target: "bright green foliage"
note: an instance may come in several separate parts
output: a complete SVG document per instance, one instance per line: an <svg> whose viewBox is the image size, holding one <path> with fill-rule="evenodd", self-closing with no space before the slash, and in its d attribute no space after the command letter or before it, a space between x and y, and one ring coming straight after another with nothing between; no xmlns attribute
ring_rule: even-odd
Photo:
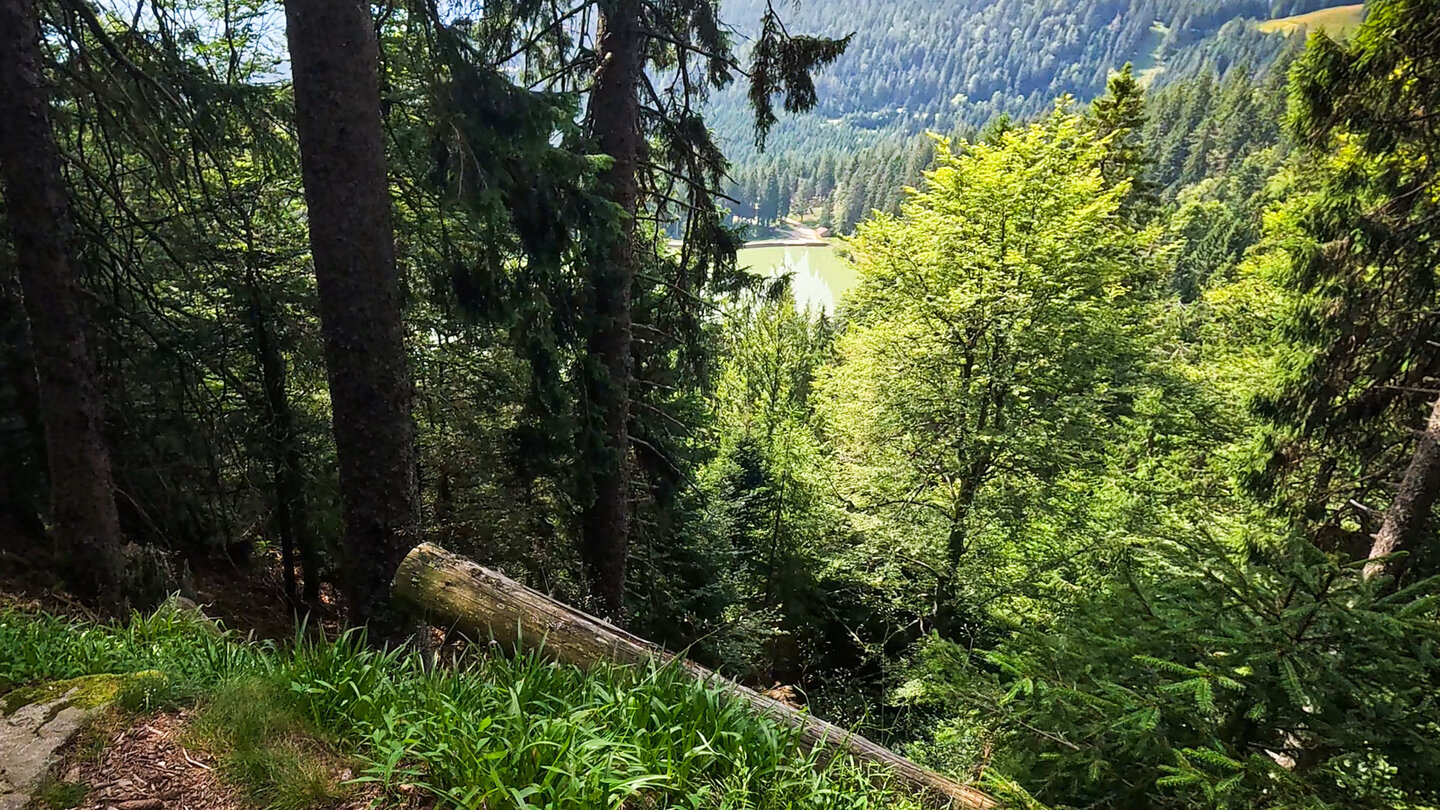
<svg viewBox="0 0 1440 810"><path fill-rule="evenodd" d="M774 280L762 292L742 294L727 307L722 364L717 374L713 407L716 454L698 473L695 510L681 532L688 542L668 552L659 568L665 600L656 610L655 636L673 643L697 638L693 653L730 673L758 680L765 685L778 681L805 687L822 679L834 647L849 648L850 642L823 612L837 606L823 591L826 564L834 558L836 540L846 532L844 519L817 488L825 478L819 440L812 427L813 376L829 356L832 327L826 319L796 309L786 283Z"/></svg>
<svg viewBox="0 0 1440 810"><path fill-rule="evenodd" d="M1303 541L1248 561L1210 540L1153 542L1128 565L1106 577L1094 594L1053 622L1024 628L997 649L972 655L954 646L931 646L912 692L967 708L967 716L994 733L1000 771L1015 775L1044 801L1073 806L1256 807L1403 807L1436 802L1439 713L1433 698L1440 681L1435 579L1386 596L1362 585L1355 570L1338 567Z"/></svg>
<svg viewBox="0 0 1440 810"><path fill-rule="evenodd" d="M149 615L136 614L129 623L116 628L6 610L0 613L0 690L7 691L20 686L93 674L160 671L177 694L186 691L199 692L221 679L254 666L261 649L236 645L207 629L193 613L164 609Z"/></svg>
<svg viewBox="0 0 1440 810"><path fill-rule="evenodd" d="M1064 804L1128 807L1148 796L1162 807L1393 807L1436 802L1436 738L1425 729L1440 728L1433 697L1440 674L1436 659L1436 580L1417 585L1404 594L1382 595L1361 585L1353 570L1340 568L1304 543L1247 562L1208 540L1156 543L1055 624L1026 628L998 649L971 657L954 647L932 647L926 661L931 697L954 700L1004 739L1004 773L1020 774L1046 799Z"/></svg>
<svg viewBox="0 0 1440 810"><path fill-rule="evenodd" d="M418 657L381 657L344 643L299 654L288 674L293 690L317 724L363 740L370 761L363 778L414 785L454 807L596 807L625 799L686 802L691 807L786 806L787 802L820 807L867 807L882 797L863 790L855 775L842 769L816 778L803 758L793 756L793 738L711 689L699 688L677 671L601 671L588 675L528 656L514 661L496 656L473 660L455 670L425 673Z"/></svg>
<svg viewBox="0 0 1440 810"><path fill-rule="evenodd" d="M1074 552L1094 515L1088 504L1102 485L1110 442L1143 393L1157 313L1152 307L1159 267L1155 232L1134 229L1118 213L1129 184L1107 182L1100 168L1109 144L1063 107L1038 123L1000 133L991 143L940 145L937 167L898 217L879 216L864 224L850 243L862 280L845 310L846 328L837 341L838 362L823 380L825 428L842 465L842 491L878 535L903 534L894 549L926 561L946 584L963 564L962 589L1023 578L1027 566Z"/></svg>
<svg viewBox="0 0 1440 810"><path fill-rule="evenodd" d="M722 441L715 460L704 471L703 485L710 494L704 518L736 560L728 567L735 579L735 593L729 607L731 635L755 645L751 666L762 670L761 677L791 682L815 649L797 657L794 651L796 631L805 634L814 623L815 581L821 561L820 547L834 523L834 514L822 506L814 488L819 447L809 420L814 374L825 360L831 339L826 321L796 310L787 285L776 281L764 296L747 296L731 309L725 343L725 361L716 384L717 427Z"/></svg>
<svg viewBox="0 0 1440 810"><path fill-rule="evenodd" d="M727 311L723 364L715 389L718 428L728 435L761 437L768 448L779 442L805 443L814 441L806 438L815 374L830 357L834 329L825 315L795 309L788 284L776 279L762 293L745 296ZM812 448L796 448L803 453Z"/></svg>
<svg viewBox="0 0 1440 810"><path fill-rule="evenodd" d="M940 642L928 644L900 697L954 712L923 751L930 757L991 758L994 788L1024 802L1093 807L1423 808L1440 801L1437 747L1440 620L1433 563L1427 553L1396 582L1364 582L1358 568L1384 505L1415 442L1402 427L1433 400L1434 197L1431 129L1433 50L1424 48L1437 17L1433 3L1374 3L1367 23L1347 46L1317 38L1296 66L1292 83L1292 130L1304 151L1288 158L1284 147L1232 150L1233 126L1205 126L1192 154L1211 158L1185 167L1167 230L1176 244L1175 291L1197 304L1175 309L1182 325L1176 359L1189 358L1189 378L1233 406L1201 455L1174 454L1150 469L1170 476L1163 520L1135 525L1136 539L1088 580L1085 596L1006 626L1000 641L968 648ZM1222 107L1242 106L1249 93L1221 87ZM1256 403L1263 422L1249 424L1241 403ZM1240 487L1208 485L1227 471ZM1255 213L1270 201L1275 203L1261 228ZM1215 419L1201 409L1181 418ZM1174 510L1192 498L1204 507Z"/></svg>

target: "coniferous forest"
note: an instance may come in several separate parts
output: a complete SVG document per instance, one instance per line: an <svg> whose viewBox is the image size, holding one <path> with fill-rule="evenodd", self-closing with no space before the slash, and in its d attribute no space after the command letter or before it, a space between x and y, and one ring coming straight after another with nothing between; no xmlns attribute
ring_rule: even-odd
<svg viewBox="0 0 1440 810"><path fill-rule="evenodd" d="M234 808L933 807L874 763L830 755L681 667L572 666L563 633L520 655L449 625L428 631L391 589L406 554L429 542L870 741L976 792L971 808L1437 808L1440 792L1440 1L1370 0L1362 8L1299 0L1011 2L536 0L0 0L0 720L36 685L103 673L138 673L106 720L21 807L106 807L102 735L170 728L238 798ZM823 312L796 302L790 273L751 273L736 255L759 224L821 225L857 281ZM178 810L180 798L144 794L121 810Z"/></svg>

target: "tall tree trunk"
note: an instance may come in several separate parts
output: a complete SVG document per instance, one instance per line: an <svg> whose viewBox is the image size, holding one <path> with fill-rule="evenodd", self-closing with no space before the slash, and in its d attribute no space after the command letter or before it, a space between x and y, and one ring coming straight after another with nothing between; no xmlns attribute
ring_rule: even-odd
<svg viewBox="0 0 1440 810"><path fill-rule="evenodd" d="M402 626L388 602L390 573L419 538L411 388L404 345L401 280L396 269L380 106L377 39L368 5L364 0L288 0L285 4L305 191L309 214L310 242L316 274L345 523L340 583L354 623L372 625L381 638L397 636Z"/></svg>
<svg viewBox="0 0 1440 810"><path fill-rule="evenodd" d="M5 381L13 395L9 408L16 422L12 438L5 444L11 452L2 462L6 495L2 507L22 536L43 541L46 531L43 517L45 496L44 475L38 471L44 464L44 437L36 378L36 368L29 344L29 333L20 291L12 281L14 269L6 260L9 255L0 251L0 330L5 347L0 352L0 363L5 369Z"/></svg>
<svg viewBox="0 0 1440 810"><path fill-rule="evenodd" d="M1411 551L1423 535L1440 489L1440 398L1436 399L1416 448L1390 508L1386 512L1380 529L1375 536L1364 571L1364 577L1368 579L1387 571L1392 566L1382 558L1400 551Z"/></svg>
<svg viewBox="0 0 1440 810"><path fill-rule="evenodd" d="M252 337L267 411L267 440L271 457L275 528L281 547L286 595L292 607L314 609L318 604L319 573L315 543L308 529L304 493L304 478L298 432L288 398L286 362L271 332L269 313L263 303L263 295L257 271L251 269L247 280ZM295 576L295 555L298 548L305 590L302 595L297 587Z"/></svg>
<svg viewBox="0 0 1440 810"><path fill-rule="evenodd" d="M635 216L639 200L638 170L642 140L638 89L644 65L644 37L640 26L640 5L632 0L602 2L597 44L599 63L589 103L589 126L602 151L614 161L599 177L607 197L627 215L622 231L593 269L592 282L595 321L587 345L590 357L589 396L592 410L603 423L604 442L591 440L589 466L594 484L594 499L586 506L582 520L582 556L590 589L600 613L614 619L622 614L627 554L630 489L628 476L630 389L632 370L631 292L635 273Z"/></svg>
<svg viewBox="0 0 1440 810"><path fill-rule="evenodd" d="M71 222L58 147L53 133L43 74L38 24L32 0L0 0L0 176L4 183L6 214L11 227L36 370L48 462L52 526L68 567L72 585L85 596L111 608L122 607L123 554L108 450L103 437L103 406L94 363L87 350L82 295L70 250Z"/></svg>

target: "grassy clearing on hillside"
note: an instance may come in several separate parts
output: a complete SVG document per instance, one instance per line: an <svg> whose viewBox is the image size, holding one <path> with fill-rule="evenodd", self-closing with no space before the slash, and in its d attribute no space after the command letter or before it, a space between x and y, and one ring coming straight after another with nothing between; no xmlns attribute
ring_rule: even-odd
<svg viewBox="0 0 1440 810"><path fill-rule="evenodd" d="M1151 26L1132 61L1132 66L1138 81L1142 87L1149 87L1165 70L1161 55L1165 39L1169 32L1169 27L1157 19Z"/></svg>
<svg viewBox="0 0 1440 810"><path fill-rule="evenodd" d="M395 804L419 791L457 809L651 807L727 808L857 808L914 806L873 783L870 775L839 759L820 770L795 748L793 733L751 713L747 708L669 668L643 670L614 668L585 672L528 655L514 659L491 653L461 655L444 667L431 665L417 652L371 650L353 633L334 640L301 640L291 649L245 642L180 612L138 616L125 626L98 626L41 615L0 612L0 692L44 681L93 673L159 670L165 679L121 701L132 712L195 704L200 711L190 730L196 744L217 757L223 773L261 807L289 810L325 807L346 789L332 778L339 757L354 761L355 784L379 785Z"/></svg>
<svg viewBox="0 0 1440 810"><path fill-rule="evenodd" d="M1263 21L1256 24L1257 30L1266 33L1283 33L1287 35L1303 30L1308 32L1323 31L1333 37L1344 37L1359 27L1364 21L1365 12L1363 3L1328 8L1293 16Z"/></svg>

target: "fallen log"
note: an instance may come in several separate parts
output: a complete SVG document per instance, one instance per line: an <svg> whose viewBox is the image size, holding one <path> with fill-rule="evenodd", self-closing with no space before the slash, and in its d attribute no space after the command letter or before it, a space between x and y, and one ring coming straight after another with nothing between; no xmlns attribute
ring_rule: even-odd
<svg viewBox="0 0 1440 810"><path fill-rule="evenodd" d="M922 767L857 734L800 711L729 680L704 667L672 655L652 643L548 597L468 560L427 542L411 551L398 568L391 590L397 602L439 626L455 629L477 639L489 637L511 651L521 646L537 647L554 659L584 668L604 662L626 665L674 664L698 680L748 702L758 713L798 730L799 743L806 751L817 750L825 761L840 753L886 768L902 783L928 799L933 806L986 810L999 807L998 801L983 792Z"/></svg>

